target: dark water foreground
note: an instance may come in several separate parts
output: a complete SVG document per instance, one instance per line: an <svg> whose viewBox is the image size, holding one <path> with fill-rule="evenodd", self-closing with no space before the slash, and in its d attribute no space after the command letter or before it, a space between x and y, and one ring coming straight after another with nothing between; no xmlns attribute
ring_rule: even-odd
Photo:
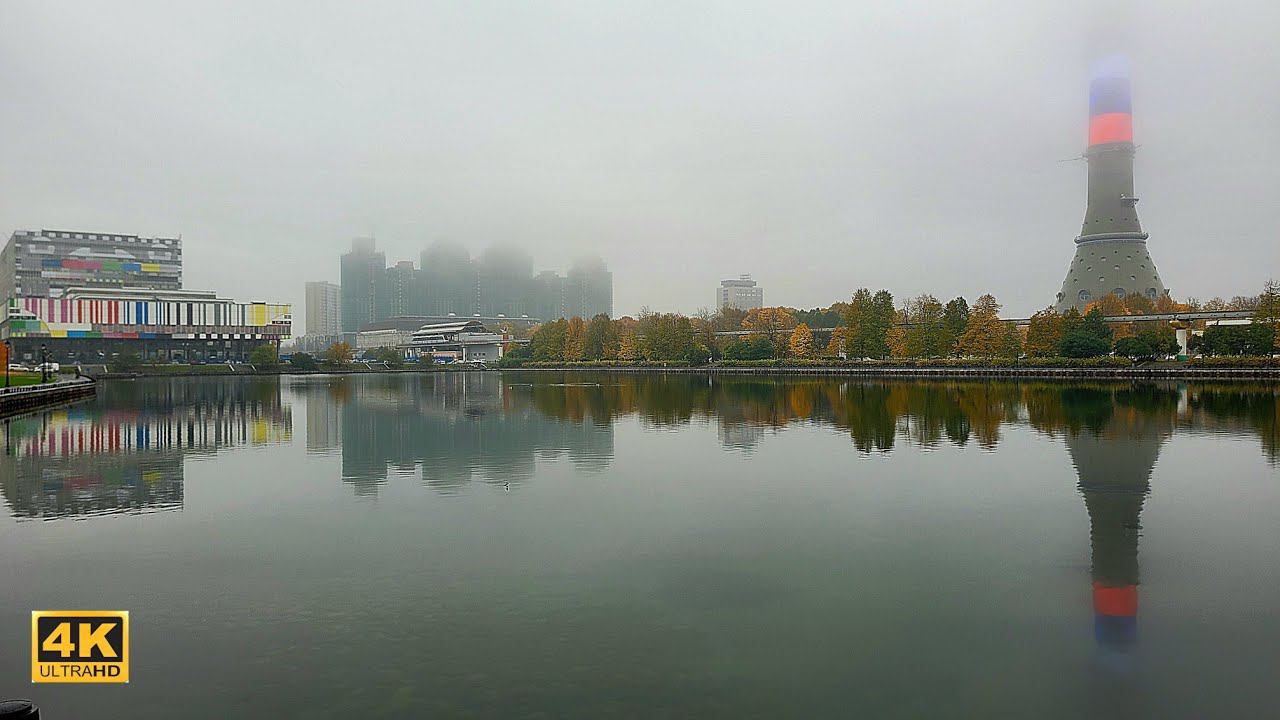
<svg viewBox="0 0 1280 720"><path fill-rule="evenodd" d="M562 375L541 372L325 377L172 379L106 383L93 402L10 422L0 460L0 696L31 696L51 718L389 717L1266 717L1280 704L1280 406L1275 385L1079 384ZM31 609L125 609L132 612L132 682L126 686L33 686L28 682Z"/></svg>

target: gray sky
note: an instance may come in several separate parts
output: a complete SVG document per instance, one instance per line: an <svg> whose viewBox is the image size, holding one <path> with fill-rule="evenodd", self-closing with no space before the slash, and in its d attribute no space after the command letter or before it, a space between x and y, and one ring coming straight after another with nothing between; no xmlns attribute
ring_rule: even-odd
<svg viewBox="0 0 1280 720"><path fill-rule="evenodd" d="M524 245L539 268L563 269L583 251L601 254L614 272L617 313L634 313L642 306L689 312L711 304L718 279L750 271L766 289L766 303L810 307L845 299L856 286L887 287L899 298L927 291L943 298L992 292L1019 316L1051 302L1065 274L1084 211L1085 165L1068 161L1085 147L1089 62L1112 51L1128 54L1133 74L1139 210L1155 261L1175 297L1251 294L1280 269L1280 12L1272 2L735 2L175 3L0 2L0 231L38 227L184 236L187 285L241 298L292 301L300 333L304 280L338 278L338 257L355 235L375 234L391 260L412 258L438 237L459 241L476 253L494 242Z"/></svg>

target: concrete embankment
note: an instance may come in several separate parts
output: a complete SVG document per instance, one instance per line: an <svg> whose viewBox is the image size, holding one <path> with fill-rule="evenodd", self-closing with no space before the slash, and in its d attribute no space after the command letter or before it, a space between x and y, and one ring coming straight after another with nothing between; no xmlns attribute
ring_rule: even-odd
<svg viewBox="0 0 1280 720"><path fill-rule="evenodd" d="M87 377L44 384L5 388L0 388L0 418L59 405L95 396L97 384Z"/></svg>
<svg viewBox="0 0 1280 720"><path fill-rule="evenodd" d="M863 366L799 366L743 367L710 365L700 367L678 366L624 366L602 367L569 366L524 368L518 370L536 372L570 372L662 373L737 376L837 376L841 377L962 379L967 378L1006 379L1184 380L1230 380L1273 381L1280 380L1280 367L1249 368L1175 367L1157 365L1120 368L1112 367L925 367Z"/></svg>

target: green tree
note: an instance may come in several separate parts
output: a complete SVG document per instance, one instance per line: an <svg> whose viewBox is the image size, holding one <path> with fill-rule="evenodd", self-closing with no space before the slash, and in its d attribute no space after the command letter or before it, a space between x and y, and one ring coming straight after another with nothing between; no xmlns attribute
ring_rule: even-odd
<svg viewBox="0 0 1280 720"><path fill-rule="evenodd" d="M845 325L848 329L848 337L845 350L848 358L883 358L889 355L887 337L889 329L893 325L895 314L893 296L886 290L879 291L873 295L867 288L861 288L854 293L844 312Z"/></svg>
<svg viewBox="0 0 1280 720"><path fill-rule="evenodd" d="M932 295L924 294L909 301L906 310L906 318L910 324L905 330L905 354L910 357L939 357L951 354L954 343L954 339L947 324L945 307Z"/></svg>
<svg viewBox="0 0 1280 720"><path fill-rule="evenodd" d="M641 354L646 360L655 361L689 360L700 355L699 344L695 342L695 334L693 326L688 317L673 313L653 313L646 310L642 313L637 325Z"/></svg>
<svg viewBox="0 0 1280 720"><path fill-rule="evenodd" d="M142 360L138 353L131 349L126 349L113 356L108 363L109 369L113 372L121 373L135 371L141 366Z"/></svg>
<svg viewBox="0 0 1280 720"><path fill-rule="evenodd" d="M1110 343L1095 336L1077 330L1065 335L1061 343L1060 351L1063 356L1073 358L1087 358L1107 355L1111 348Z"/></svg>
<svg viewBox="0 0 1280 720"><path fill-rule="evenodd" d="M1148 339L1139 335L1134 336L1124 337L1115 341L1114 348L1114 353L1119 356L1126 357L1135 360L1152 357L1155 352Z"/></svg>
<svg viewBox="0 0 1280 720"><path fill-rule="evenodd" d="M1032 315L1028 326L1025 344L1025 352L1030 357L1051 357L1059 354L1062 337L1063 317L1057 313L1054 308L1050 306Z"/></svg>
<svg viewBox="0 0 1280 720"><path fill-rule="evenodd" d="M251 351L249 359L250 364L260 368L275 368L279 363L277 352L273 343L266 343L256 347Z"/></svg>
<svg viewBox="0 0 1280 720"><path fill-rule="evenodd" d="M371 351L368 356L372 361L381 362L393 367L398 367L403 365L404 361L403 354L395 348L391 347L379 347Z"/></svg>
<svg viewBox="0 0 1280 720"><path fill-rule="evenodd" d="M1257 308L1253 319L1255 323L1272 328L1273 342L1272 353L1280 349L1280 284L1275 280L1268 280L1264 285L1263 292L1257 297Z"/></svg>
<svg viewBox="0 0 1280 720"><path fill-rule="evenodd" d="M1112 330L1103 319L1103 310L1095 305L1082 317L1072 317L1070 311L1063 318L1064 331L1060 349L1062 356L1080 358L1096 357L1106 355L1112 350Z"/></svg>
<svg viewBox="0 0 1280 720"><path fill-rule="evenodd" d="M562 318L557 320L539 325L532 335L530 343L532 358L538 361L549 362L563 361L565 357L565 348L568 325L568 321Z"/></svg>
<svg viewBox="0 0 1280 720"><path fill-rule="evenodd" d="M975 303L970 312L970 316L965 331L960 338L959 345L962 354L973 357L995 357L999 355L1005 340L1005 330L999 317L1000 305L991 294L983 294Z"/></svg>
<svg viewBox="0 0 1280 720"><path fill-rule="evenodd" d="M289 362L292 367L298 370L308 371L317 369L318 364L314 356L304 352L300 353L295 353L290 357Z"/></svg>
<svg viewBox="0 0 1280 720"><path fill-rule="evenodd" d="M587 325L585 341L585 358L589 360L599 360L605 358L610 346L616 345L617 335L613 323L606 314L601 313L593 317Z"/></svg>
<svg viewBox="0 0 1280 720"><path fill-rule="evenodd" d="M967 327L970 311L968 304L964 297L958 296L946 304L945 311L945 322L952 339L953 346L950 352L955 353L957 348L958 340Z"/></svg>

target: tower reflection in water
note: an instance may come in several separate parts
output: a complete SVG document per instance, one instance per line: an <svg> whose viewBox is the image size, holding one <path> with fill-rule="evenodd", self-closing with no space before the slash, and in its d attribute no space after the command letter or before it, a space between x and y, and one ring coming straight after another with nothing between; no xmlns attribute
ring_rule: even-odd
<svg viewBox="0 0 1280 720"><path fill-rule="evenodd" d="M1126 669L1138 641L1140 515L1151 488L1149 483L1163 443L1172 435L1180 406L1187 407L1178 390L1153 386L1139 386L1115 392L1090 389L1064 390L1066 441L1090 521L1092 598L1095 643L1103 666L1116 670Z"/></svg>
<svg viewBox="0 0 1280 720"><path fill-rule="evenodd" d="M187 457L208 456L226 448L289 441L292 419L274 380L156 380L104 383L97 399L86 403L5 421L4 452L0 460L0 490L12 515L20 519L51 519L118 513L154 512L181 508L184 500L184 462Z"/></svg>

